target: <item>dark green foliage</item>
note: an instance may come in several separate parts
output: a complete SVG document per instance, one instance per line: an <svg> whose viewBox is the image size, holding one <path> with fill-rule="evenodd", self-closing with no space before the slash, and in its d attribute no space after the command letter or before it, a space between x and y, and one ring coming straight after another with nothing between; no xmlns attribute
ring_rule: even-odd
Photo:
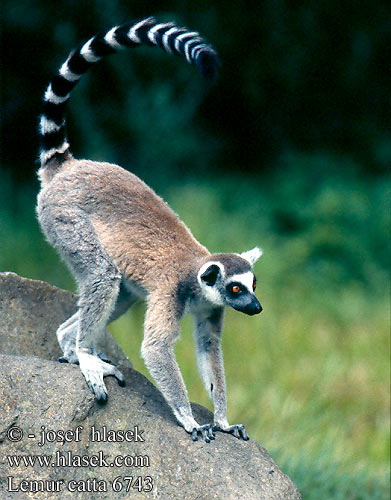
<svg viewBox="0 0 391 500"><path fill-rule="evenodd" d="M2 10L3 141L7 145L3 153L5 162L18 177L31 178L33 171L31 160L36 156L37 144L34 132L42 94L49 80L72 48L96 32L128 20L152 14L164 20L172 19L201 31L219 52L222 63L220 77L208 92L196 71L177 59L148 48L119 55L101 63L76 90L69 107L71 145L77 156L89 156L132 165L132 170L141 171L146 161L152 175L175 174L191 169L259 171L273 164L273 159L288 147L301 150L331 149L360 159L361 168L384 169L391 158L391 147L387 130L390 125L388 106L389 89L386 78L390 46L390 8L388 2L366 0L358 4L334 0L320 3L315 0L299 5L279 0L269 0L248 5L244 2L214 2L213 7L205 2L166 2L164 8L159 2L136 3L123 0L109 1L6 1ZM146 158L145 153L152 150L154 158Z"/></svg>

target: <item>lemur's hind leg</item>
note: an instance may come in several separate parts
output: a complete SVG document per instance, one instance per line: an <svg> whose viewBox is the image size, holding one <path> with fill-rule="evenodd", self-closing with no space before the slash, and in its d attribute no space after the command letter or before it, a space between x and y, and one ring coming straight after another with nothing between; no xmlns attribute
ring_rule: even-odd
<svg viewBox="0 0 391 500"><path fill-rule="evenodd" d="M115 265L111 262L107 261L104 248L94 246L97 267L80 283L79 314L79 318L76 345L76 352L82 372L90 389L95 395L98 401L103 402L107 400L107 391L102 378L107 375L114 375L122 385L124 381L122 373L112 365L99 358L96 351L97 342L103 333L115 308L120 288L121 277Z"/></svg>
<svg viewBox="0 0 391 500"><path fill-rule="evenodd" d="M63 352L63 356L59 358L59 362L78 363L78 358L76 352L76 343L79 324L79 310L76 313L60 325L56 333L58 341ZM108 320L108 324L117 319L123 314L136 302L138 298L124 287L121 281L120 289L114 310ZM99 353L98 356L104 361L109 362L108 357L103 353Z"/></svg>
<svg viewBox="0 0 391 500"><path fill-rule="evenodd" d="M79 286L78 312L64 324L59 333L62 342L67 348L70 359L74 358L71 352L74 333L77 327L75 350L80 367L89 387L99 401L107 401L107 391L102 378L107 375L114 375L121 384L125 381L121 372L115 367L99 358L96 351L96 345L112 315L119 295L120 284L122 277L115 264L102 245L94 228L87 215L83 211L76 209L61 210L60 215L56 211L57 207L52 210L45 206L40 215L40 221L48 238L59 251L67 262L73 272ZM57 223L52 223L53 217Z"/></svg>
<svg viewBox="0 0 391 500"><path fill-rule="evenodd" d="M116 320L126 312L131 307L139 300L139 296L138 296L127 289L124 283L124 280L121 280L119 292L116 304L114 310L108 320L108 324ZM102 360L111 363L106 354L102 352L99 352L98 355ZM111 335L107 329L105 334Z"/></svg>

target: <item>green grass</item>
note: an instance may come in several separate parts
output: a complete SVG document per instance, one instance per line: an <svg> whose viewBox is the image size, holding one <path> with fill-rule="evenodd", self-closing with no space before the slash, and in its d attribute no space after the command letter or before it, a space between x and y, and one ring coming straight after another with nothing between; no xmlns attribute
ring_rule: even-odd
<svg viewBox="0 0 391 500"><path fill-rule="evenodd" d="M232 423L245 423L251 437L270 450L276 461L296 483L306 500L340 500L387 499L389 452L389 304L388 251L389 214L386 201L389 196L389 186L385 179L362 179L348 162L322 155L306 156L294 155L285 157L274 174L251 183L240 178L189 182L185 185L163 189L161 193L191 228L194 235L212 251L244 251L257 244L264 249L264 255L256 265L258 292L265 312L253 319L233 311L227 311L223 342L228 391L228 417ZM69 273L41 237L34 216L32 191L12 191L11 181L4 180L5 195L0 198L0 270L10 270L32 278L44 279L61 287L73 287ZM184 318L182 336L176 347L177 356L192 400L212 408L197 373L190 318ZM135 368L148 375L139 354L140 350L144 307L140 304L109 327L131 358Z"/></svg>

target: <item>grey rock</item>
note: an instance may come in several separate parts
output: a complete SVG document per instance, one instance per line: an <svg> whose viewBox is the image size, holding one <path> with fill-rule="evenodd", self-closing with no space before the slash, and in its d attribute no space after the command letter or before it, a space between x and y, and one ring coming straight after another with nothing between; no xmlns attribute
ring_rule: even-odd
<svg viewBox="0 0 391 500"><path fill-rule="evenodd" d="M300 494L290 479L282 473L267 451L254 441L240 441L230 435L217 432L216 440L209 443L201 441L193 442L188 434L179 426L158 390L141 374L126 366L121 366L126 380L126 387L119 387L113 376L106 379L110 399L105 407L97 405L76 365L61 364L51 359L57 356L55 343L50 345L54 328L72 309L75 298L46 284L33 282L6 273L0 276L0 283L11 282L9 289L13 299L6 299L13 308L8 310L8 324L2 317L0 327L0 346L6 346L8 354L0 354L0 499L103 499L137 499L141 498L176 500L301 499ZM13 488L20 488L22 480L61 481L61 493L41 492L10 492L7 478L12 476ZM50 457L54 466L11 466L6 456L32 456L45 455ZM91 429L101 430L106 426L107 430L130 430L127 441L122 441L118 432L115 442L92 440ZM47 435L49 439L40 447L42 426L47 430L75 431L81 425L78 442L75 435L61 436ZM210 422L213 414L197 404L192 404L196 419L202 423ZM12 346L4 339L13 324L13 339L16 344L29 342L35 357L23 346ZM4 297L7 291L0 285L0 318L4 313ZM9 434L22 429L23 437L18 441L11 442ZM83 456L101 463L82 466L78 458ZM127 457L127 466L118 464L110 465L118 457ZM41 338L40 348L33 345L40 333L49 344L49 348ZM150 482L149 477L152 481L153 491L138 492L137 485L148 489ZM90 486L90 491L68 491L73 486L80 488ZM91 492L93 485L105 488L106 492ZM130 475L133 479L132 487L127 489ZM34 286L40 299L34 301ZM48 308L41 303L46 301L52 305ZM45 483L46 489L55 483ZM27 304L35 306L30 310Z"/></svg>

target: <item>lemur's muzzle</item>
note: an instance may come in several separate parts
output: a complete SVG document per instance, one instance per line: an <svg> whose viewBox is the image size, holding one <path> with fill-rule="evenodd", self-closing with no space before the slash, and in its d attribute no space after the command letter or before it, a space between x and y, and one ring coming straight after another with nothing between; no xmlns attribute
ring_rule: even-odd
<svg viewBox="0 0 391 500"><path fill-rule="evenodd" d="M235 309L246 314L251 315L259 314L262 310L262 307L257 298L253 295L250 300L243 301L239 302L240 301L235 301L235 303L231 303L230 305Z"/></svg>

